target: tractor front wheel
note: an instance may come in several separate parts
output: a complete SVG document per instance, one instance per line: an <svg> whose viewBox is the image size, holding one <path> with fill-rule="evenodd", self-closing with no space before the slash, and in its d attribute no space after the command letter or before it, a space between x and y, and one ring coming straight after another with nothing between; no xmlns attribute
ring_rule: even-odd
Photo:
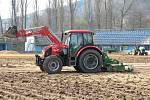
<svg viewBox="0 0 150 100"><path fill-rule="evenodd" d="M79 63L79 69L82 71L80 72L89 73L93 73L100 72L102 67L103 62L101 54L97 51L92 49L91 49L84 51L80 56L78 61Z"/></svg>
<svg viewBox="0 0 150 100"><path fill-rule="evenodd" d="M62 63L61 59L59 57L55 56L48 56L50 57L46 57L43 64L44 70L49 74L56 74L61 72L63 64Z"/></svg>

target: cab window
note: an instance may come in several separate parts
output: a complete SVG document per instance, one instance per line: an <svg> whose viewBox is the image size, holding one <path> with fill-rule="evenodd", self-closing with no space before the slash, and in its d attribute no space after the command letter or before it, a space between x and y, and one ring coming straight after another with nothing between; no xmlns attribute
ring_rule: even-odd
<svg viewBox="0 0 150 100"><path fill-rule="evenodd" d="M68 37L67 39L66 37L65 44L69 46L70 37Z"/></svg>
<svg viewBox="0 0 150 100"><path fill-rule="evenodd" d="M92 33L85 33L84 35L83 33L84 41L84 45L88 45L93 44L93 38Z"/></svg>
<svg viewBox="0 0 150 100"><path fill-rule="evenodd" d="M71 52L74 52L80 49L83 45L83 39L82 34L78 33L72 33L71 36L70 44L70 48Z"/></svg>

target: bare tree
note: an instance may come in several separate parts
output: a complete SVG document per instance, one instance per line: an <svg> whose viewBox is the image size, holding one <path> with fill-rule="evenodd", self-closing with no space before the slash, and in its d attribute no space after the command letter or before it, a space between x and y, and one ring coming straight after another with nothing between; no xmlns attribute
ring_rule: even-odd
<svg viewBox="0 0 150 100"><path fill-rule="evenodd" d="M12 25L16 25L17 27L17 6L16 2L17 4L16 0L11 0L12 12Z"/></svg>
<svg viewBox="0 0 150 100"><path fill-rule="evenodd" d="M104 0L104 9L105 13L104 11L105 15L104 19L105 21L105 29L109 29L107 28L111 29L112 27L113 14L113 10L112 12L113 8L112 5L113 7L112 2L114 0Z"/></svg>
<svg viewBox="0 0 150 100"><path fill-rule="evenodd" d="M24 0L20 0L21 4L20 2L21 14L21 27L23 30L24 20Z"/></svg>
<svg viewBox="0 0 150 100"><path fill-rule="evenodd" d="M105 0L105 5L104 3L105 7L105 29L107 29L107 18L108 20L107 15L107 9L108 11L107 4L107 0Z"/></svg>
<svg viewBox="0 0 150 100"><path fill-rule="evenodd" d="M85 19L87 23L88 27L89 30L91 27L91 25L93 18L92 19L93 13L92 3L93 3L91 0L84 0L84 5L85 15Z"/></svg>
<svg viewBox="0 0 150 100"><path fill-rule="evenodd" d="M134 5L133 7L135 8L133 9L135 14L137 15L135 16L137 20L138 24L137 22L138 25L138 28L142 28L144 23L143 24L144 17L146 13L143 12L143 6L142 8L139 1L137 1Z"/></svg>
<svg viewBox="0 0 150 100"><path fill-rule="evenodd" d="M128 28L132 28L133 29L138 28L142 28L145 23L143 23L145 14L143 11L143 8L139 6L140 4L136 2L132 8L129 14L131 16L128 16L128 18L127 22Z"/></svg>
<svg viewBox="0 0 150 100"><path fill-rule="evenodd" d="M64 12L65 14L64 9L64 0L59 0L58 5L59 10L58 8L59 11L58 12L59 17L58 18L59 22L58 23L58 31L62 31L63 33L63 29L64 19Z"/></svg>
<svg viewBox="0 0 150 100"><path fill-rule="evenodd" d="M24 9L25 10L24 13L24 28L28 27L27 26L27 12L28 4L28 0L25 0Z"/></svg>
<svg viewBox="0 0 150 100"><path fill-rule="evenodd" d="M60 4L64 2L61 0L48 0L48 4L47 7L48 5L46 12L47 12L48 26L53 29L54 32L57 32L58 31L60 27L59 28L60 21L61 20L59 20L61 15L63 14L60 14L64 12L60 12L64 10L59 7L64 6Z"/></svg>
<svg viewBox="0 0 150 100"><path fill-rule="evenodd" d="M127 0L123 0L123 5L120 11L121 11L121 16L120 27L122 31L123 27L123 22L124 18L127 14L128 12L131 8L134 2L134 0L130 0L130 2Z"/></svg>
<svg viewBox="0 0 150 100"><path fill-rule="evenodd" d="M76 8L77 4L77 0L75 0L73 3L73 0L68 0L69 7L70 13L70 25L71 23L70 28L71 29L75 28L74 27L74 20Z"/></svg>
<svg viewBox="0 0 150 100"><path fill-rule="evenodd" d="M64 9L64 0L48 0L48 5L46 6L48 6L46 11L47 15L48 22L48 26L53 29L54 32L62 31L63 30L64 20L64 12L65 14Z"/></svg>
<svg viewBox="0 0 150 100"><path fill-rule="evenodd" d="M21 11L20 9L21 16L20 14L21 22L21 28L26 28L26 24L27 18L26 19L27 15L27 10L28 4L28 0L20 0L20 7Z"/></svg>
<svg viewBox="0 0 150 100"><path fill-rule="evenodd" d="M48 0L48 6L46 11L47 13L48 25L50 29L52 25L51 24L51 19L52 13L51 9L53 9L51 7L52 3L51 5L52 1L50 0Z"/></svg>
<svg viewBox="0 0 150 100"><path fill-rule="evenodd" d="M94 2L95 8L94 6L95 11L95 15L96 19L97 27L99 30L101 27L101 14L102 4L102 0L95 0L95 4Z"/></svg>
<svg viewBox="0 0 150 100"><path fill-rule="evenodd" d="M38 26L39 24L39 13L38 4L38 0L34 0L34 12L35 10L34 15L34 23L33 21L34 25L34 26Z"/></svg>
<svg viewBox="0 0 150 100"><path fill-rule="evenodd" d="M55 25L54 30L56 32L57 32L58 26L58 0L53 0L52 9L53 7L53 14L54 18L53 16L54 22L54 27Z"/></svg>
<svg viewBox="0 0 150 100"><path fill-rule="evenodd" d="M3 25L1 15L0 13L0 26L1 34L3 34ZM0 0L0 4L1 2L1 0Z"/></svg>
<svg viewBox="0 0 150 100"><path fill-rule="evenodd" d="M113 26L113 16L114 18L113 13L113 3L112 5L113 0L109 0L107 1L108 5L108 9L107 7L108 11L107 10L108 15L108 22L109 24L107 25L111 30Z"/></svg>
<svg viewBox="0 0 150 100"><path fill-rule="evenodd" d="M0 17L0 24L1 34L3 34L3 26L1 16Z"/></svg>
<svg viewBox="0 0 150 100"><path fill-rule="evenodd" d="M142 12L138 12L138 18L139 24L139 28L142 28L142 24L143 16L144 14Z"/></svg>

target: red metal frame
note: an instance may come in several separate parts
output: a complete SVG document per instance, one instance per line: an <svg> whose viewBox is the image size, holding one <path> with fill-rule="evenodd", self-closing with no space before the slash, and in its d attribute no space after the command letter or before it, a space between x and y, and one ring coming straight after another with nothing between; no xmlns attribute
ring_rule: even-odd
<svg viewBox="0 0 150 100"><path fill-rule="evenodd" d="M25 30L23 29L19 30L17 34L17 37L27 37L31 36L36 35L48 36L49 40L56 44L61 44L63 43L59 41L48 29L48 27L44 26L43 27L39 27ZM32 31L36 29L37 29L37 31Z"/></svg>
<svg viewBox="0 0 150 100"><path fill-rule="evenodd" d="M65 31L65 33L93 33L93 31L89 30L69 30Z"/></svg>

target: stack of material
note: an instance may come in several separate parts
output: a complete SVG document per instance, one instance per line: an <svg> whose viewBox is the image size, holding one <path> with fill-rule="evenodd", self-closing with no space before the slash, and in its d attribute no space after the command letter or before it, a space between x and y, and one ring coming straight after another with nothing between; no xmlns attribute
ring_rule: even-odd
<svg viewBox="0 0 150 100"><path fill-rule="evenodd" d="M1 52L0 50L0 54L20 54L16 51L14 51L2 50Z"/></svg>

